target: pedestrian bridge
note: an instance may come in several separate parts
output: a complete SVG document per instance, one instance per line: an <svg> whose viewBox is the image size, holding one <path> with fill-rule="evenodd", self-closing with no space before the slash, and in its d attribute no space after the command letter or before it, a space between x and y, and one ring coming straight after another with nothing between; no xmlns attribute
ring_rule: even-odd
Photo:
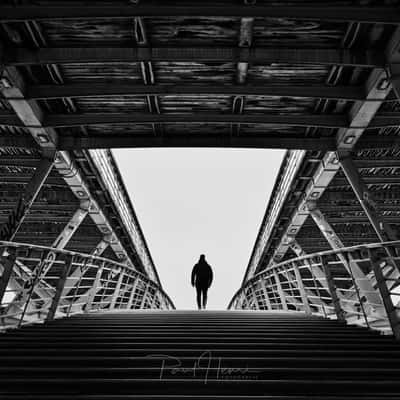
<svg viewBox="0 0 400 400"><path fill-rule="evenodd" d="M0 308L0 351L7 363L1 367L1 398L71 398L81 392L84 399L139 398L173 398L354 399L398 399L398 341L400 337L400 143L399 139L400 53L400 1L285 1L192 1L185 5L170 1L27 1L3 0L0 6ZM180 312L165 292L111 149L125 147L165 147L280 148L287 149L241 284L225 312ZM146 357L156 351L196 363L199 352L211 350L233 369L243 368L243 359L251 359L254 383L238 375L221 385L216 377L205 390L203 377L170 376L154 385L159 376L159 359L154 363ZM218 366L209 372L222 372Z"/></svg>

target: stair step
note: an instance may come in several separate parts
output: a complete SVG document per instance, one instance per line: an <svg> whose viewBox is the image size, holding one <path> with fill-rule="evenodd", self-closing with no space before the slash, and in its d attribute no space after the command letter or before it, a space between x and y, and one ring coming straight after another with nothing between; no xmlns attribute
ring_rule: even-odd
<svg viewBox="0 0 400 400"><path fill-rule="evenodd" d="M357 395L386 394L393 395L393 392L400 393L400 381L396 379L377 379L361 380L357 379L347 380L333 378L324 380L306 379L273 379L263 380L254 378L250 379L251 375L248 375L248 379L217 379L208 377L195 379L136 379L132 378L124 379L111 379L95 378L91 379L59 378L34 379L30 378L10 378L1 380L1 391L6 392L13 391L17 393L61 393L74 395L81 394L142 394L190 394L194 392L198 394L214 394L223 392L227 395L232 394L240 394L244 395L249 393L261 395L317 395L321 396L339 394L346 395Z"/></svg>
<svg viewBox="0 0 400 400"><path fill-rule="evenodd" d="M300 313L207 311L140 311L129 312L108 312L79 315L38 325L25 326L18 330L12 330L0 335L0 399L49 400L115 400L121 399L161 400L165 399L232 400L400 400L400 346L392 336L385 336L358 326L349 326L340 321L306 316Z"/></svg>

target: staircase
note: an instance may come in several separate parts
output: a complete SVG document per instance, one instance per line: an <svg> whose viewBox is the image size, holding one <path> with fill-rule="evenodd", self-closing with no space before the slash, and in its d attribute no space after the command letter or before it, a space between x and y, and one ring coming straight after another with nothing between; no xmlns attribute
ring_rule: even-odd
<svg viewBox="0 0 400 400"><path fill-rule="evenodd" d="M32 325L0 335L0 399L108 399L221 399L266 399L270 400L343 399L400 399L400 347L394 339L362 328L347 326L339 322L292 313L257 311L166 311L139 310L130 312L79 315L40 325Z"/></svg>

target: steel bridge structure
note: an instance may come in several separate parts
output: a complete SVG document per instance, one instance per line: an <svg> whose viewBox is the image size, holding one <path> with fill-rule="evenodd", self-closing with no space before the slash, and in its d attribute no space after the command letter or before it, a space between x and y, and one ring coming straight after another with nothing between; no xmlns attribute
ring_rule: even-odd
<svg viewBox="0 0 400 400"><path fill-rule="evenodd" d="M4 328L86 312L141 308L175 308L163 290L142 231L110 148L166 147L282 148L287 150L242 283L229 308L296 311L357 323L400 337L399 319L400 159L400 1L286 1L190 1L184 5L173 1L117 1L45 0L30 1L4 0L0 6L0 179L1 321Z"/></svg>

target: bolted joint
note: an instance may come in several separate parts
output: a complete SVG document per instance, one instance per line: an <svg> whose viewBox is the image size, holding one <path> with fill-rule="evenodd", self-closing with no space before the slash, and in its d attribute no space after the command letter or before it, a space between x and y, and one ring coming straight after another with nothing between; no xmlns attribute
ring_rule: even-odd
<svg viewBox="0 0 400 400"><path fill-rule="evenodd" d="M317 202L313 200L307 200L305 205L307 210L310 211L308 212L314 211L318 209Z"/></svg>

